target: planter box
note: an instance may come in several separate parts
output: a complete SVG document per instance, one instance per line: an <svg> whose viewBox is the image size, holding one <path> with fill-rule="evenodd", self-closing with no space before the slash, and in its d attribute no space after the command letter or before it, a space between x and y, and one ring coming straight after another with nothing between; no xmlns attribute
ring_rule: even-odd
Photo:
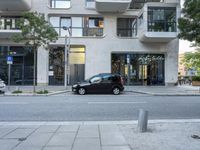
<svg viewBox="0 0 200 150"><path fill-rule="evenodd" d="M192 86L200 86L200 81L192 81Z"/></svg>

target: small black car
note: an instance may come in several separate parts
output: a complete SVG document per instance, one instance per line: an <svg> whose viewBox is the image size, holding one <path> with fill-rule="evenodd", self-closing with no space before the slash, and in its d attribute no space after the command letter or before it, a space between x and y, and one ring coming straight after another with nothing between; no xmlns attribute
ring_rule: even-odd
<svg viewBox="0 0 200 150"><path fill-rule="evenodd" d="M115 95L119 95L122 90L123 92L124 88L123 84L124 84L123 80L121 76L117 74L103 73L94 76L87 80L81 83L74 84L72 87L72 91L77 93L81 95L83 95L87 93L113 93Z"/></svg>

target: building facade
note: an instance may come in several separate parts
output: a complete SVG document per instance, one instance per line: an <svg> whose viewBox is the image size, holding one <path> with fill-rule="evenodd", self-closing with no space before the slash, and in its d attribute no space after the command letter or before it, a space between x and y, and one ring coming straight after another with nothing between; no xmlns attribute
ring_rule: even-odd
<svg viewBox="0 0 200 150"><path fill-rule="evenodd" d="M42 47L38 49L37 58L37 85L64 85L65 77L65 71L69 78L69 84L81 81L99 73L117 73L123 76L127 85L172 85L177 82L178 70L178 56L179 42L177 38L177 21L180 16L180 0L87 0L15 0L15 3L11 0L1 0L0 5L0 77L6 81L8 77L8 66L5 61L8 55L13 56L13 63L11 66L11 85L19 84L21 85L32 84L33 72L33 52L29 49L23 46L23 43L19 44L12 42L12 34L21 32L17 28L15 23L20 17L23 11L36 11L45 14L46 18L58 33L59 37L56 43L51 43L50 47L47 51ZM65 68L65 52L66 45L70 47L66 60L68 59L69 67Z"/></svg>

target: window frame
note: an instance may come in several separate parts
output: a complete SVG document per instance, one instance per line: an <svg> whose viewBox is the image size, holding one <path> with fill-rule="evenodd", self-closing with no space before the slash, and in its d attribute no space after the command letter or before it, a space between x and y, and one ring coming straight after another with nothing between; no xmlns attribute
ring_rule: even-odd
<svg viewBox="0 0 200 150"><path fill-rule="evenodd" d="M126 38L133 38L137 37L138 22L138 18L137 17L129 18L131 17L127 18L119 17L117 19L117 25L116 23L117 27L117 31L116 34L117 32L117 37ZM132 22L131 23L131 28L120 28L118 27L119 23L120 18L121 19L125 19L123 20L128 19L128 23ZM121 35L120 34L119 30L125 30L127 33L128 34L129 31L130 33L130 35L126 35L127 36ZM134 22L135 20L135 24Z"/></svg>

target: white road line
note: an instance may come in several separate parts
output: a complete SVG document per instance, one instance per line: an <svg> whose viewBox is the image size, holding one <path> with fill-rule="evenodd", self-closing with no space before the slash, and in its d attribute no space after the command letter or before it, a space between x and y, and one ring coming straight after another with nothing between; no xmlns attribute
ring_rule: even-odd
<svg viewBox="0 0 200 150"><path fill-rule="evenodd" d="M88 102L88 104L144 104L148 102L146 102Z"/></svg>
<svg viewBox="0 0 200 150"><path fill-rule="evenodd" d="M0 105L25 105L29 103L23 102L0 102Z"/></svg>

